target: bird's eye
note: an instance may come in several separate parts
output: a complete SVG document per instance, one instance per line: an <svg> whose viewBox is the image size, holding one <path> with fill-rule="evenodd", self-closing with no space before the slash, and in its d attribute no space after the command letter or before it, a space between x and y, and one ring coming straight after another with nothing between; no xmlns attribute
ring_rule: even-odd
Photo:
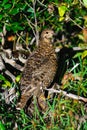
<svg viewBox="0 0 87 130"><path fill-rule="evenodd" d="M48 34L48 32L45 33Z"/></svg>

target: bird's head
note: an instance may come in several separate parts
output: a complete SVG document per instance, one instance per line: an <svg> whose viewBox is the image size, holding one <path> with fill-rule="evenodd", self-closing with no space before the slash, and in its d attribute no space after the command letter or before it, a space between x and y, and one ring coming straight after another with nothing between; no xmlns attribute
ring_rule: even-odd
<svg viewBox="0 0 87 130"><path fill-rule="evenodd" d="M41 35L41 39L45 42L50 42L48 43L53 42L54 31L50 29L44 29L46 30L42 31Z"/></svg>

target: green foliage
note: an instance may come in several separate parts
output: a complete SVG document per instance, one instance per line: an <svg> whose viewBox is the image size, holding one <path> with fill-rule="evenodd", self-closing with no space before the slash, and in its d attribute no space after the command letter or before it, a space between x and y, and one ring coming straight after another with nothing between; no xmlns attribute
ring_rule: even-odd
<svg viewBox="0 0 87 130"><path fill-rule="evenodd" d="M71 92L75 94L75 92L77 96L78 95L83 96L84 94L84 97L87 97L87 89L86 85L87 81L86 77L87 75L87 67L86 69L87 61L85 56L84 59L82 57L85 52L82 53L77 53L73 58L71 62L71 66L72 64L71 68L77 64L75 63L79 63L76 68L74 68L71 74L72 74L73 78L71 81L71 79L69 80L68 81L63 87L63 89L68 89L68 92ZM69 70L67 68L67 72L68 71L70 71L70 67Z"/></svg>
<svg viewBox="0 0 87 130"><path fill-rule="evenodd" d="M83 0L84 6L87 7L87 1L85 0Z"/></svg>
<svg viewBox="0 0 87 130"><path fill-rule="evenodd" d="M0 117L3 122L4 123L0 122L0 128L3 128L0 130L7 130L15 128L15 122L17 126L17 129L24 130L30 129L33 130L33 129L36 130L40 129L41 130L61 130L59 129L72 130L77 129L78 125L79 122L80 124L80 118L84 118L84 120L85 120L84 116L85 114L84 107L83 109L83 104L78 102L78 101L67 99L66 99L62 96L58 97L60 98L55 97L52 104L51 105L49 101L48 103L49 107L49 112L48 110L45 114L41 114L38 110L36 104L35 105L35 109L33 114L34 114L32 118L25 114L24 110L22 110L18 111L14 109L14 107L9 108L12 110L9 110L8 106L7 108L5 103L3 107L1 104L0 111ZM86 130L86 126L87 122L85 121L83 123L82 121L80 128L84 128L84 130Z"/></svg>
<svg viewBox="0 0 87 130"><path fill-rule="evenodd" d="M4 125L0 120L0 130L6 130Z"/></svg>
<svg viewBox="0 0 87 130"><path fill-rule="evenodd" d="M2 86L5 87L11 87L11 83L2 75L0 73L0 80L4 82L3 83Z"/></svg>
<svg viewBox="0 0 87 130"><path fill-rule="evenodd" d="M77 1L77 3L76 3L71 0L66 1L62 2L56 0L54 1L49 1L45 3L44 4L43 2L44 6L41 5L37 2L35 10L36 12L37 20L39 29L45 28L47 27L51 27L55 29L56 30L60 29L61 31L63 28L63 24L65 24L67 18L69 18L66 16L72 16L77 24L82 25L83 23L83 18L86 14L86 10L85 10L81 7L78 5L81 4ZM2 0L4 1L0 2L0 21L1 25L0 26L0 30L2 30L3 26L3 24L5 24L7 28L7 30L11 30L15 32L16 32L26 29L24 28L28 28L28 30L31 30L31 26L29 26L29 24L25 17L25 14L29 20L34 24L34 17L35 19L34 12L32 2L27 0L22 3L21 0L16 0L18 1L12 0L14 1ZM47 8L50 3L53 3L54 9L57 11L53 11L53 15L49 13ZM75 24L73 23L72 23L73 25ZM74 14L74 18L73 16ZM44 24L44 28L43 26ZM69 26L71 26L70 24ZM78 3L80 4L77 4Z"/></svg>
<svg viewBox="0 0 87 130"><path fill-rule="evenodd" d="M35 16L36 14L37 26L38 31L40 31L45 28L51 28L55 30L55 32L58 32L57 40L56 41L55 46L65 46L69 47L78 46L86 47L87 45L87 37L86 33L82 34L85 27L87 27L87 0L79 1L81 0L57 0L39 1L41 2L36 1L35 10L34 9L33 4L33 0L27 0L23 1L19 0L3 0L1 1L0 2L0 32L2 32L4 24L6 26L6 30L11 32L14 33L18 33L24 31L29 33L29 39L30 41L34 34L33 31L35 31L36 33ZM81 102L76 101L63 96L61 93L54 98L52 103L51 104L48 100L49 111L47 111L44 115L39 112L36 104L34 114L32 118L25 114L24 110L19 111L15 110L14 104L11 103L10 106L5 103L3 99L2 101L0 95L0 130L9 130L14 128L16 123L18 128L20 130L28 130L26 129L35 130L39 130L37 129L44 130L75 130L79 127L78 124L80 124L80 129L86 130L87 128L87 122L84 116L85 115L87 115L87 108L85 108L85 104ZM87 97L87 51L82 52L84 53L78 53L71 59L70 68L67 68L67 72L70 72L70 71L74 66L75 68L71 71L72 76L73 74L73 79L68 79L65 84L61 85L61 89L65 90L68 92L73 93L80 96ZM11 87L12 85L4 76L0 74L0 79L3 83L2 87ZM49 12L48 7L51 4L54 9L52 13ZM17 76L16 78L16 82L19 82L21 76ZM81 122L80 118L84 118L84 122L81 123ZM77 67L76 67L75 66L77 62L79 63ZM51 115L49 119L48 115Z"/></svg>
<svg viewBox="0 0 87 130"><path fill-rule="evenodd" d="M18 75L15 80L17 82L19 82L21 77L21 75Z"/></svg>
<svg viewBox="0 0 87 130"><path fill-rule="evenodd" d="M82 54L82 59L87 57L87 51L84 51Z"/></svg>

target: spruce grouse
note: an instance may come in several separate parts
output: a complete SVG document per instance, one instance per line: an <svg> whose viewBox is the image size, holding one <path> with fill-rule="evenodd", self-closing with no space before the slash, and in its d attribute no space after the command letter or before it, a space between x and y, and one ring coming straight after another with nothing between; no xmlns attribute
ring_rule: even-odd
<svg viewBox="0 0 87 130"><path fill-rule="evenodd" d="M39 39L39 44L35 52L29 56L29 57L25 65L20 82L20 86L21 96L19 102L17 104L17 108L23 109L21 108L23 108L27 105L26 104L31 97L34 96L37 98L39 98L44 89L50 86L53 81L54 78L57 70L58 65L57 64L57 57L55 51L55 50L52 44L54 32L50 29L48 29L44 30L41 34L40 41Z"/></svg>

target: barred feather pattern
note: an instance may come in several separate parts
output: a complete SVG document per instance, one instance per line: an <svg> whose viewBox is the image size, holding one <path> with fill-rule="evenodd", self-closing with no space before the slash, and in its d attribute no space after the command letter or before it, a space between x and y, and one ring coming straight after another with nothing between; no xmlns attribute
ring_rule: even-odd
<svg viewBox="0 0 87 130"><path fill-rule="evenodd" d="M41 38L39 42L39 46L38 47L34 53L30 55L25 65L24 70L22 74L22 77L20 82L20 86L21 96L19 102L17 104L17 108L21 108L20 109L24 108L27 102L31 96L35 96L35 97L39 98L41 94L43 91L43 89L49 87L53 80L57 70L58 65L57 64L57 58L55 52L55 51L52 44L52 40L54 33L52 30L48 29L46 30L44 30L41 35Z"/></svg>
<svg viewBox="0 0 87 130"><path fill-rule="evenodd" d="M15 77L14 73L10 71L11 67L12 69L16 69L17 73L19 70L19 73L23 71L22 77L20 82L20 86L21 96L18 103L17 102L16 108L20 108L20 109L25 107L27 102L30 98L34 96L38 98L39 104L40 106L40 101L43 105L45 102L44 100L43 102L43 98L41 99L42 96L40 95L43 95L43 89L49 87L53 80L58 66L57 63L57 59L54 48L53 47L51 43L52 43L52 40L54 33L53 31L48 29L49 30L44 30L41 35L40 42L39 40L39 45L35 52L31 53L27 60L20 55L20 52L18 58L11 57L11 50L9 51L8 49L4 50L4 53L1 52L0 57L0 63L1 67L0 69L1 73L6 75L10 77L14 83L15 79ZM6 103L10 104L10 102L13 102L14 98L17 97L16 90L15 92L15 87L14 87L7 90L7 88L3 95L1 96L5 98ZM45 106L42 107L45 108ZM25 63L25 67L24 65ZM2 71L3 70L5 71ZM28 108L29 110L29 107Z"/></svg>

